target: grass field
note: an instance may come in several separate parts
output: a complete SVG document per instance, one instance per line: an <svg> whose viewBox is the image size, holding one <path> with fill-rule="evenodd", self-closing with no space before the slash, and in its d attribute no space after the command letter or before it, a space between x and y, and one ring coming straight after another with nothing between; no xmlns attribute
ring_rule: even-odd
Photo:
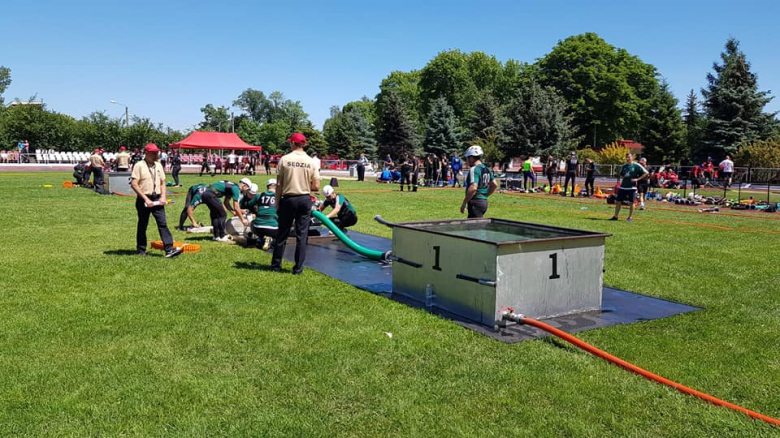
<svg viewBox="0 0 780 438"><path fill-rule="evenodd" d="M616 437L780 436L779 429L655 384L552 339L506 345L429 314L371 294L307 269L303 276L272 272L245 268L254 262L267 266L271 255L207 240L188 240L202 245L202 252L165 260L159 250L145 258L134 256L136 216L132 199L58 187L67 174L0 174L0 436L531 436ZM487 216L613 233L607 241L604 281L606 285L699 306L705 310L664 319L579 333L579 337L613 354L663 376L766 415L780 417L780 220L780 215L748 212L696 213L690 208L654 203L632 223L607 221L613 210L601 202L540 195L495 194ZM356 205L360 218L356 231L390 237L391 230L369 219L377 213L394 222L458 217L461 189L422 190L415 194L392 192L395 186L341 181L341 191ZM175 225L184 197L168 208L169 225ZM208 209L199 207L195 216L207 221ZM202 238L175 231L176 240ZM185 187L200 180L190 175L183 177ZM153 224L147 236L158 239Z"/></svg>

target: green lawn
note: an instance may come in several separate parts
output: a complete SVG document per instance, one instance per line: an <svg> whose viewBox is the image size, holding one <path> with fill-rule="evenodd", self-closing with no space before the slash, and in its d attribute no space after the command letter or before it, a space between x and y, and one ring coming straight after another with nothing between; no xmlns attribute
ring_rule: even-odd
<svg viewBox="0 0 780 438"><path fill-rule="evenodd" d="M100 196L88 190L59 188L67 174L0 174L0 411L0 436L377 436L681 436L780 436L780 429L644 380L561 342L549 339L506 345L447 321L355 288L310 270L301 276L244 268L251 263L269 264L269 254L201 239L202 252L171 259L133 256L136 220L132 197ZM703 307L701 311L664 319L579 333L580 338L655 373L766 415L780 417L780 244L780 215L748 212L694 213L689 209L654 202L631 223L606 221L613 210L602 201L572 200L553 196L496 194L491 200L489 216L613 233L607 244L604 284ZM416 194L391 192L396 186L340 181L340 190L356 205L361 219L354 230L390 237L391 230L370 220L376 213L393 222L458 217L461 189L422 190ZM184 197L168 208L169 224L175 225ZM207 208L195 210L199 220L208 220ZM201 180L189 175L182 178L186 186ZM174 231L177 240L193 237ZM152 224L147 236L158 239Z"/></svg>

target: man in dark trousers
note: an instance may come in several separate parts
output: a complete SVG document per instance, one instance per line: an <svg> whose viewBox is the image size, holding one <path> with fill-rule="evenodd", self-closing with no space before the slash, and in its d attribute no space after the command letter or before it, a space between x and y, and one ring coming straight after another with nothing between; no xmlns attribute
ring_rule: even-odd
<svg viewBox="0 0 780 438"><path fill-rule="evenodd" d="M415 154L411 154L409 161L411 166L411 173L412 191L417 192L418 183L419 165L420 165L418 157L417 158Z"/></svg>
<svg viewBox="0 0 780 438"><path fill-rule="evenodd" d="M203 202L202 197L203 193L209 188L206 184L198 184L191 186L188 190L184 206L182 211L180 214L179 223L176 229L185 232L184 223L188 217L190 219L193 227L198 227L200 226L194 218L194 209Z"/></svg>
<svg viewBox="0 0 780 438"><path fill-rule="evenodd" d="M356 224L358 221L357 213L353 205L344 195L336 194L335 190L331 185L326 185L323 189L323 194L326 199L318 208L321 213L327 207L331 207L332 210L326 217L332 221L341 231L346 232L346 228Z"/></svg>
<svg viewBox="0 0 780 438"><path fill-rule="evenodd" d="M179 179L179 174L182 167L180 154L178 150L173 150L169 160L171 165L172 175L174 179L174 187L181 187Z"/></svg>
<svg viewBox="0 0 780 438"><path fill-rule="evenodd" d="M359 160L358 158L356 166L357 174L357 181L364 181L365 172L365 168L368 164L368 160L365 156L365 153L360 153Z"/></svg>
<svg viewBox="0 0 780 438"><path fill-rule="evenodd" d="M148 143L145 148L145 159L134 166L131 176L131 187L137 195L136 206L138 221L136 238L138 255L145 256L147 241L146 233L150 214L154 217L157 224L158 231L163 242L166 258L176 257L182 253L182 248L173 248L173 239L171 233L167 227L165 212L166 198L165 174L161 163L157 161L159 149L154 143Z"/></svg>
<svg viewBox="0 0 780 438"><path fill-rule="evenodd" d="M402 193L404 190L404 184L408 185L407 186L407 191L411 191L411 179L410 181L412 167L409 159L406 154L402 154L399 160L400 169L401 173L400 190Z"/></svg>
<svg viewBox="0 0 780 438"><path fill-rule="evenodd" d="M305 153L306 137L301 133L296 133L286 140L291 144L291 152L281 158L277 166L277 178L276 203L278 210L278 238L274 245L274 249L271 264L271 271L281 271L281 265L287 241L287 237L294 222L296 234L295 264L293 268L293 274L297 275L302 273L305 261L307 240L312 211L311 191L319 191L320 177L315 162Z"/></svg>
<svg viewBox="0 0 780 438"><path fill-rule="evenodd" d="M588 197L592 197L594 194L595 169L595 164L592 159L586 157L585 162L585 173L586 171L585 187Z"/></svg>
<svg viewBox="0 0 780 438"><path fill-rule="evenodd" d="M248 222L245 218L239 204L240 197L242 193L247 193L251 187L252 182L247 178L242 178L238 184L228 181L218 181L211 184L202 194L202 202L209 207L213 230L213 240L221 242L228 242L231 240L227 237L226 226L227 211L233 212L234 216L239 218L244 226L248 226ZM224 204L218 200L224 196Z"/></svg>
<svg viewBox="0 0 780 438"><path fill-rule="evenodd" d="M462 169L462 162L459 156L458 157L458 152L453 152L453 156L451 158L451 171L452 175L453 183L452 187L461 187L461 184L458 178L459 174Z"/></svg>
<svg viewBox="0 0 780 438"><path fill-rule="evenodd" d="M567 188L570 180L571 182L571 197L576 197L574 192L576 183L576 176L580 171L580 164L575 151L572 151L569 158L566 161L566 172L565 179L564 188L562 192L562 196L566 197Z"/></svg>
<svg viewBox="0 0 780 438"><path fill-rule="evenodd" d="M469 166L469 170L465 181L466 193L459 212L463 213L468 209L468 218L482 218L488 209L488 198L498 187L491 170L482 163L483 149L479 146L475 145L469 147L465 154Z"/></svg>

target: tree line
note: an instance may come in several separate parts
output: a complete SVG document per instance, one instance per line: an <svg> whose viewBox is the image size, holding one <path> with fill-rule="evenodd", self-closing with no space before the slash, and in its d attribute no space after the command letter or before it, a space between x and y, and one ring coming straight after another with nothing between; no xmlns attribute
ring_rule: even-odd
<svg viewBox="0 0 780 438"><path fill-rule="evenodd" d="M594 33L584 33L563 39L547 54L532 64L513 60L501 62L486 53L451 50L440 53L419 70L392 72L380 82L378 95L332 107L321 131L314 127L300 103L275 90L269 94L248 87L229 106L205 104L197 130L235 132L246 142L261 145L272 152L282 152L290 132L301 131L308 137L310 150L352 159L364 151L370 158L407 153L450 153L471 144L480 144L491 162L523 155L561 155L570 150L600 149L620 139L632 139L645 145L644 155L652 162L715 158L736 153L739 147L757 144L771 153L780 129L776 114L764 111L772 98L767 91L759 91L757 77L735 39L729 39L699 93L691 89L683 109L656 68L625 50L611 45ZM8 145L25 138L36 147L79 150L122 144L137 148L149 141L166 144L181 140L186 134L135 116L130 126L123 126L123 120L95 112L79 120L48 110L45 106L21 105L5 108L0 109L0 143ZM10 69L0 66L0 97L10 82Z"/></svg>

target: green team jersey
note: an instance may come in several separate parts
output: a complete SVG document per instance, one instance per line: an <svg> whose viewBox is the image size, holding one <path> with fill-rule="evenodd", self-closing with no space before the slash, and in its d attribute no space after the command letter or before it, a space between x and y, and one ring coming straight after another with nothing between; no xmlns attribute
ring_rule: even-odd
<svg viewBox="0 0 780 438"><path fill-rule="evenodd" d="M239 201L240 195L240 191L238 185L229 181L217 181L210 186L216 193L220 197L230 195L234 201Z"/></svg>
<svg viewBox="0 0 780 438"><path fill-rule="evenodd" d="M326 200L323 204L325 207L329 206L335 208L336 204L336 200L338 200L338 204L342 205L339 213L339 217L340 216L347 213L348 211L356 215L356 211L351 203L347 199L344 195L338 194L332 201Z"/></svg>
<svg viewBox="0 0 780 438"><path fill-rule="evenodd" d="M192 194L189 206L196 207L202 202L202 195L205 190L209 187L205 184L197 184L189 188L189 190Z"/></svg>
<svg viewBox="0 0 780 438"><path fill-rule="evenodd" d="M529 160L523 162L523 170L524 172L528 172L532 171L532 162Z"/></svg>
<svg viewBox="0 0 780 438"><path fill-rule="evenodd" d="M466 180L465 188L467 192L470 185L475 183L477 187L476 193L472 199L487 199L490 182L494 180L494 177L492 171L482 163L470 168Z"/></svg>
<svg viewBox="0 0 780 438"><path fill-rule="evenodd" d="M278 228L278 218L276 208L276 201L274 192L267 191L260 194L255 195L254 198L243 197L239 203L240 208L249 210L257 216L253 220L252 225L257 228Z"/></svg>
<svg viewBox="0 0 780 438"><path fill-rule="evenodd" d="M622 179L621 183L620 188L625 189L637 189L637 183L630 180L642 177L647 171L644 167L637 163L633 163L629 164L627 163L622 166L620 173Z"/></svg>

